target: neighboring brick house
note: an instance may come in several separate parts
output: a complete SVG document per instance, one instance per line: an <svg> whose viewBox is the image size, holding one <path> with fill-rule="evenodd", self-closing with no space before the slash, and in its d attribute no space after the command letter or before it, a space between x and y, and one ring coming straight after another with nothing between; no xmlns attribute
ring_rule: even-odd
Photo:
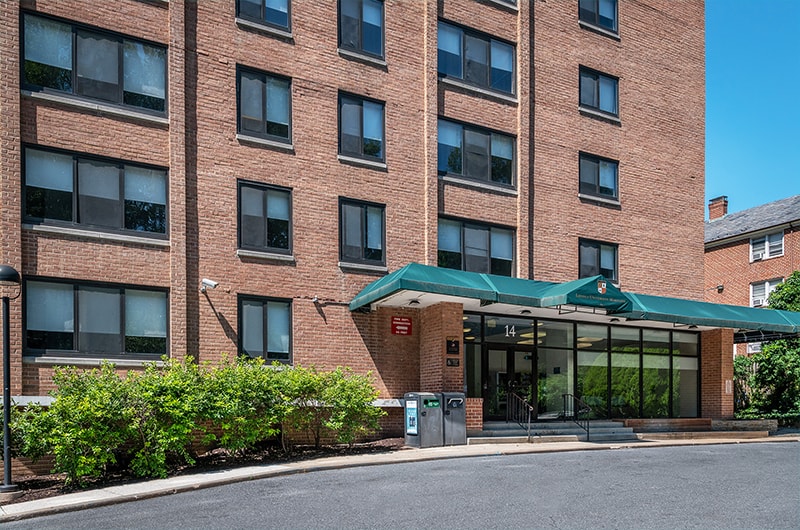
<svg viewBox="0 0 800 530"><path fill-rule="evenodd" d="M116 0L23 0L0 2L0 261L22 272L22 297L11 305L12 394L34 398L50 392L55 365L96 366L105 358L128 370L165 355L211 361L236 353L325 369L343 365L372 374L390 413L387 429L401 429L400 399L409 391L467 391L470 422L501 414L506 386L525 387L542 418L558 412L563 392L593 398L600 413L618 417L724 417L732 415L731 329L645 311L608 312L621 291L699 301L703 299L704 1L331 0ZM464 287L471 273L493 274L495 288L508 280L522 292L553 282L606 278L568 293L585 301L551 305L531 296L503 304L471 289L455 295L403 289L363 305L353 303L359 292L417 263Z"/></svg>
<svg viewBox="0 0 800 530"><path fill-rule="evenodd" d="M705 225L705 299L710 302L756 307L768 306L769 293L788 276L800 269L800 194L787 198L733 213L728 213L728 199L725 195L709 201L709 219ZM760 342L736 345L735 354L750 353L760 350Z"/></svg>

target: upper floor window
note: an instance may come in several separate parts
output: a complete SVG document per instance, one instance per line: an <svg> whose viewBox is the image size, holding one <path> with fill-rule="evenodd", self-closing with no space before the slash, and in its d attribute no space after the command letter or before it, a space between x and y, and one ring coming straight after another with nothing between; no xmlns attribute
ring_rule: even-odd
<svg viewBox="0 0 800 530"><path fill-rule="evenodd" d="M772 280L754 283L751 284L751 307L759 307L768 305L768 300L770 293L775 290L776 287L784 281L781 278Z"/></svg>
<svg viewBox="0 0 800 530"><path fill-rule="evenodd" d="M159 358L167 353L167 326L168 318L167 291L147 288L99 285L57 281L31 280L25 282L25 348L28 353L41 354L52 351L91 354L95 356L114 357L134 355L138 358Z"/></svg>
<svg viewBox="0 0 800 530"><path fill-rule="evenodd" d="M508 276L513 276L514 250L514 231L509 229L462 221L447 219L439 219L438 226L438 267Z"/></svg>
<svg viewBox="0 0 800 530"><path fill-rule="evenodd" d="M291 137L291 99L290 92L291 84L289 79L247 69L239 68L237 72L238 80L238 97L239 119L238 129L240 133L258 136L282 142L289 142Z"/></svg>
<svg viewBox="0 0 800 530"><path fill-rule="evenodd" d="M603 112L614 116L618 116L618 79L598 72L581 67L580 72L580 106L586 108Z"/></svg>
<svg viewBox="0 0 800 530"><path fill-rule="evenodd" d="M384 4L382 0L339 0L339 47L345 49L381 58L384 56L384 36L383 32Z"/></svg>
<svg viewBox="0 0 800 530"><path fill-rule="evenodd" d="M751 261L756 261L764 259L782 256L784 252L783 247L783 231L781 231L757 238L751 239Z"/></svg>
<svg viewBox="0 0 800 530"><path fill-rule="evenodd" d="M341 94L339 98L339 154L374 160L381 162L385 160L384 145L384 103L365 99L357 96Z"/></svg>
<svg viewBox="0 0 800 530"><path fill-rule="evenodd" d="M91 98L140 108L162 113L166 111L166 48L111 34L25 13L24 18L24 43L23 86L52 89Z"/></svg>
<svg viewBox="0 0 800 530"><path fill-rule="evenodd" d="M615 282L618 281L618 266L617 262L618 246L613 244L581 239L579 242L579 277L582 278L601 275L607 279Z"/></svg>
<svg viewBox="0 0 800 530"><path fill-rule="evenodd" d="M239 248L291 254L291 193L287 189L250 183L239 182Z"/></svg>
<svg viewBox="0 0 800 530"><path fill-rule="evenodd" d="M579 0L579 19L583 22L593 25L612 32L616 33L618 29L617 18L618 18L617 7L617 0Z"/></svg>
<svg viewBox="0 0 800 530"><path fill-rule="evenodd" d="M241 296L238 301L239 319L239 349L242 354L252 357L263 358L269 361L291 362L292 340L291 325L291 303L285 300L257 297Z"/></svg>
<svg viewBox="0 0 800 530"><path fill-rule="evenodd" d="M237 0L237 16L259 23L265 24L286 30L290 30L290 0Z"/></svg>
<svg viewBox="0 0 800 530"><path fill-rule="evenodd" d="M514 94L515 76L514 59L515 51L514 46L492 38L465 30L443 22L438 23L438 73L443 76L456 78L477 86Z"/></svg>
<svg viewBox="0 0 800 530"><path fill-rule="evenodd" d="M24 148L24 214L27 221L70 223L87 227L154 234L167 234L167 174L165 170L146 167L105 159L31 148Z"/></svg>
<svg viewBox="0 0 800 530"><path fill-rule="evenodd" d="M344 199L340 199L340 260L344 262L380 265L385 265L385 206L381 205Z"/></svg>
<svg viewBox="0 0 800 530"><path fill-rule="evenodd" d="M612 199L618 199L618 162L585 153L580 153L579 158L579 190L581 194L589 195Z"/></svg>
<svg viewBox="0 0 800 530"><path fill-rule="evenodd" d="M438 172L443 173L450 173L506 185L514 185L515 141L513 137L440 119L438 123Z"/></svg>

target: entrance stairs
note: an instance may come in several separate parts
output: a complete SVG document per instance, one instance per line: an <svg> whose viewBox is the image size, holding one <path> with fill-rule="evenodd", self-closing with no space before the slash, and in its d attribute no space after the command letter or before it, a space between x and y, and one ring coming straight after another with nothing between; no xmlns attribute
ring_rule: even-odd
<svg viewBox="0 0 800 530"><path fill-rule="evenodd" d="M468 432L467 444L528 443L564 442L575 441L587 441L587 432L572 421L555 421L530 423L530 439L529 441L527 429L514 422L496 421L486 421L483 425L483 430ZM588 441L606 442L613 441L626 441L639 439L631 427L625 427L622 421L599 420L590 420Z"/></svg>

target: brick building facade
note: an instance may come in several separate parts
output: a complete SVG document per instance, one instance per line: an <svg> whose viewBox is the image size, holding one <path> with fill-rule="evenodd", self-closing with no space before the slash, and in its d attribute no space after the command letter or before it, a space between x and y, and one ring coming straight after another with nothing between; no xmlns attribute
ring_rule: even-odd
<svg viewBox="0 0 800 530"><path fill-rule="evenodd" d="M706 300L712 302L754 307L767 307L770 292L795 271L800 270L800 195L797 195L734 213L728 213L728 198L724 196L712 199L709 204L709 219L706 223L705 236L705 286ZM735 345L735 354L752 353L760 348L760 342Z"/></svg>
<svg viewBox="0 0 800 530"><path fill-rule="evenodd" d="M164 355L213 361L235 352L324 369L345 365L374 375L382 397L389 402L410 391L482 390L468 381L470 365L486 380L491 347L477 348L470 362L466 322L478 318L488 337L492 311L454 298L418 307L406 303L354 313L348 305L365 286L411 263L553 282L602 275L625 291L695 300L703 299L704 9L702 0L629 2L476 0L404 1L120 0L110 4L73 0L23 0L0 3L0 190L1 260L22 273L22 300L11 305L12 394L33 397L48 394L54 365L96 366L105 357L127 369ZM530 316L557 332L562 321L572 329L555 348L566 353L568 366L580 366L581 322L605 327L608 370L612 370L612 339L619 329L636 334L637 370L648 370L647 333L670 354L652 370L690 370L698 392L689 413L724 417L733 410L724 397L729 368L699 368L725 362L720 351L733 332L661 323L648 326L557 310ZM448 364L444 338L461 340L460 364ZM408 336L389 332L395 316L412 320ZM638 400L624 415L647 415L641 381ZM472 424L485 397L470 394ZM539 355L533 340L516 368ZM659 415L679 416L677 396ZM695 344L682 353L677 345L689 336ZM506 308L518 316L532 313L524 308ZM541 365L559 376L561 366ZM700 331L714 334L706 344Z"/></svg>

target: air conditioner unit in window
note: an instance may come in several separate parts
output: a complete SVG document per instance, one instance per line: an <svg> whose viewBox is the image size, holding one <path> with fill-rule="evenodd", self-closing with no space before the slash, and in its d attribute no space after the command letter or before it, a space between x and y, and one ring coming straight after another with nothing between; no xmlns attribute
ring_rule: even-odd
<svg viewBox="0 0 800 530"><path fill-rule="evenodd" d="M763 252L754 252L753 255L753 261L763 260Z"/></svg>
<svg viewBox="0 0 800 530"><path fill-rule="evenodd" d="M755 307L764 305L763 304L763 299L759 298L754 298L753 301L753 306Z"/></svg>

